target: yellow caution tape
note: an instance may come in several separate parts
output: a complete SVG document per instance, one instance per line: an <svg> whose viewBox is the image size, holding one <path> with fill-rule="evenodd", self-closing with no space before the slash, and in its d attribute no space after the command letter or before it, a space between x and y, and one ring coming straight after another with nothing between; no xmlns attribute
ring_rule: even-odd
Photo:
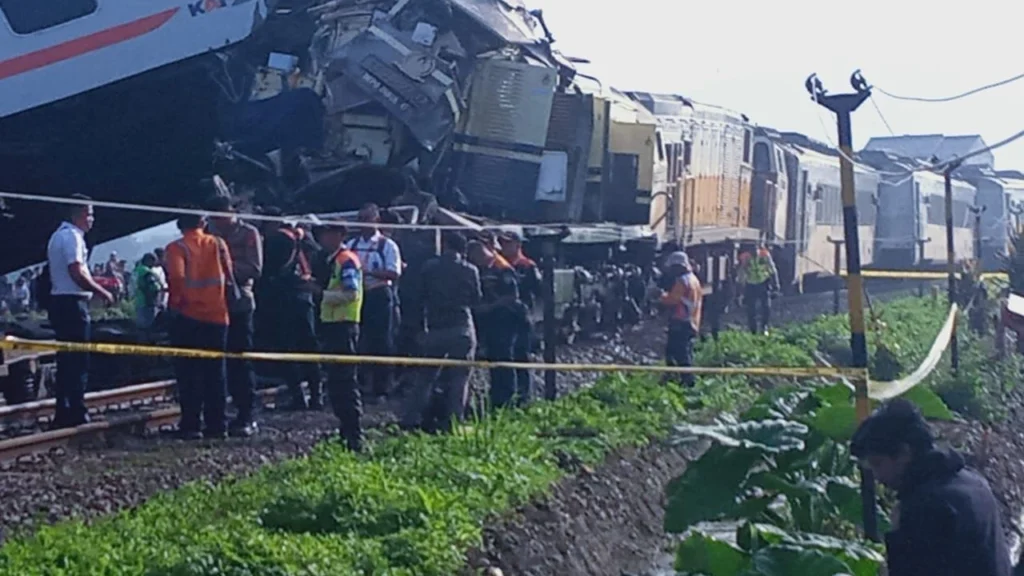
<svg viewBox="0 0 1024 576"><path fill-rule="evenodd" d="M574 363L544 363L399 357L297 353L259 352L235 353L201 349L125 344L99 343L82 343L28 340L9 336L0 341L0 350L45 350L61 352L84 352L101 354L214 359L244 359L256 361L275 361L313 363L354 364L380 364L402 366L429 367L500 368L595 372L673 373L778 376L792 377L849 376L855 378L865 378L866 370L862 368L816 367L683 367L656 365Z"/></svg>
<svg viewBox="0 0 1024 576"><path fill-rule="evenodd" d="M861 272L861 276L865 278L917 279L944 279L948 278L948 273L944 272L927 272L904 270L866 270ZM1007 274L1003 272L988 272L980 275L981 280L986 280L992 278L1006 278ZM848 271L841 272L842 277L848 277ZM961 275L956 272L955 277L959 278Z"/></svg>

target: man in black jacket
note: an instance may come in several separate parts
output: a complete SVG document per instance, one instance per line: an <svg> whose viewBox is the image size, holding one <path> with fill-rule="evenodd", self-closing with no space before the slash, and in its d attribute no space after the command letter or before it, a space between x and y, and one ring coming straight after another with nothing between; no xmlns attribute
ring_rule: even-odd
<svg viewBox="0 0 1024 576"><path fill-rule="evenodd" d="M899 513L894 515L893 528L885 537L889 576L1011 576L1011 564L996 500L987 482L980 474L966 467L963 459L957 452L938 450L927 424L914 405L904 399L896 399L884 405L862 423L852 439L851 452L871 470L879 482L897 491Z"/></svg>

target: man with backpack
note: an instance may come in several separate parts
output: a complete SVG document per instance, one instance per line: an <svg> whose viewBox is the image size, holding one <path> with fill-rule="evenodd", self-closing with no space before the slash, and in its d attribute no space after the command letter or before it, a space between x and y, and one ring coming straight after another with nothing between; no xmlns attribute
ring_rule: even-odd
<svg viewBox="0 0 1024 576"><path fill-rule="evenodd" d="M91 338L91 321L88 302L95 294L108 304L114 301L113 295L97 283L90 273L87 262L88 257L85 235L94 224L93 207L88 203L89 197L74 194L71 198L80 202L66 207L62 223L50 237L47 248L47 266L37 280L37 302L46 309L57 340L61 342L88 343ZM55 391L56 405L53 428L72 427L87 423L89 419L84 397L88 384L89 354L84 352L62 352L57 354L57 371Z"/></svg>

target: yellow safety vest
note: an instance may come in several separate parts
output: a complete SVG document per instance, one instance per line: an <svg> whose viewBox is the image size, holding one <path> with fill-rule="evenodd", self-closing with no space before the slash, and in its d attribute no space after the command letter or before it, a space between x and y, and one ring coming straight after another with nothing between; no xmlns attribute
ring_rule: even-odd
<svg viewBox="0 0 1024 576"><path fill-rule="evenodd" d="M760 284L770 280L771 274L768 257L761 254L755 254L749 260L747 265L746 280L748 284Z"/></svg>
<svg viewBox="0 0 1024 576"><path fill-rule="evenodd" d="M361 262L354 252L346 249L340 249L334 256L330 278L326 287L321 305L321 321L325 323L348 322L361 323L361 311L363 299L363 288ZM344 295L353 291L345 289L343 276L346 265L351 262L354 266L357 276L353 279L356 286L355 296L347 300Z"/></svg>

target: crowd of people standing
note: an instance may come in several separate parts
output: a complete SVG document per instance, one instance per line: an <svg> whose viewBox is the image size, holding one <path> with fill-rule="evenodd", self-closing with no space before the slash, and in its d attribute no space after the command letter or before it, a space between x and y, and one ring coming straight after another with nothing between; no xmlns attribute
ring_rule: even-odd
<svg viewBox="0 0 1024 576"><path fill-rule="evenodd" d="M127 276L139 325L146 329L158 322L168 328L173 346L241 353L254 350L386 357L414 353L396 346L398 342L414 341L417 355L459 359L528 360L532 344L529 310L539 296L540 276L536 264L522 253L522 238L515 234L483 235L471 240L460 233L445 233L440 256L426 258L414 278L402 278L407 266L397 241L379 228L381 210L372 203L364 206L352 227L334 223L308 228L270 219L258 228L234 216L230 198L216 195L204 207L212 216L184 215L176 221L182 236L162 250L144 256ZM182 415L178 432L186 439L249 436L259 431L254 415L255 368L249 359L186 358L175 360ZM327 398L340 421L340 435L352 450L362 449L361 413L364 395L375 401L395 392L396 368L385 363L271 362L266 368L289 388L289 410L322 409ZM94 298L113 303L118 297L88 269L85 236L93 224L93 211L84 197L66 210L65 219L49 240L46 308L59 341L87 342L91 339L89 301ZM401 420L406 428L442 429L463 416L468 402L469 368L406 370L408 387ZM58 426L76 426L89 420L82 399L87 382L88 354L62 353L58 355ZM489 402L495 407L523 404L532 396L531 376L527 370L492 369ZM226 400L229 392L237 412L234 420L227 422ZM419 326L419 334L399 339L399 330Z"/></svg>

